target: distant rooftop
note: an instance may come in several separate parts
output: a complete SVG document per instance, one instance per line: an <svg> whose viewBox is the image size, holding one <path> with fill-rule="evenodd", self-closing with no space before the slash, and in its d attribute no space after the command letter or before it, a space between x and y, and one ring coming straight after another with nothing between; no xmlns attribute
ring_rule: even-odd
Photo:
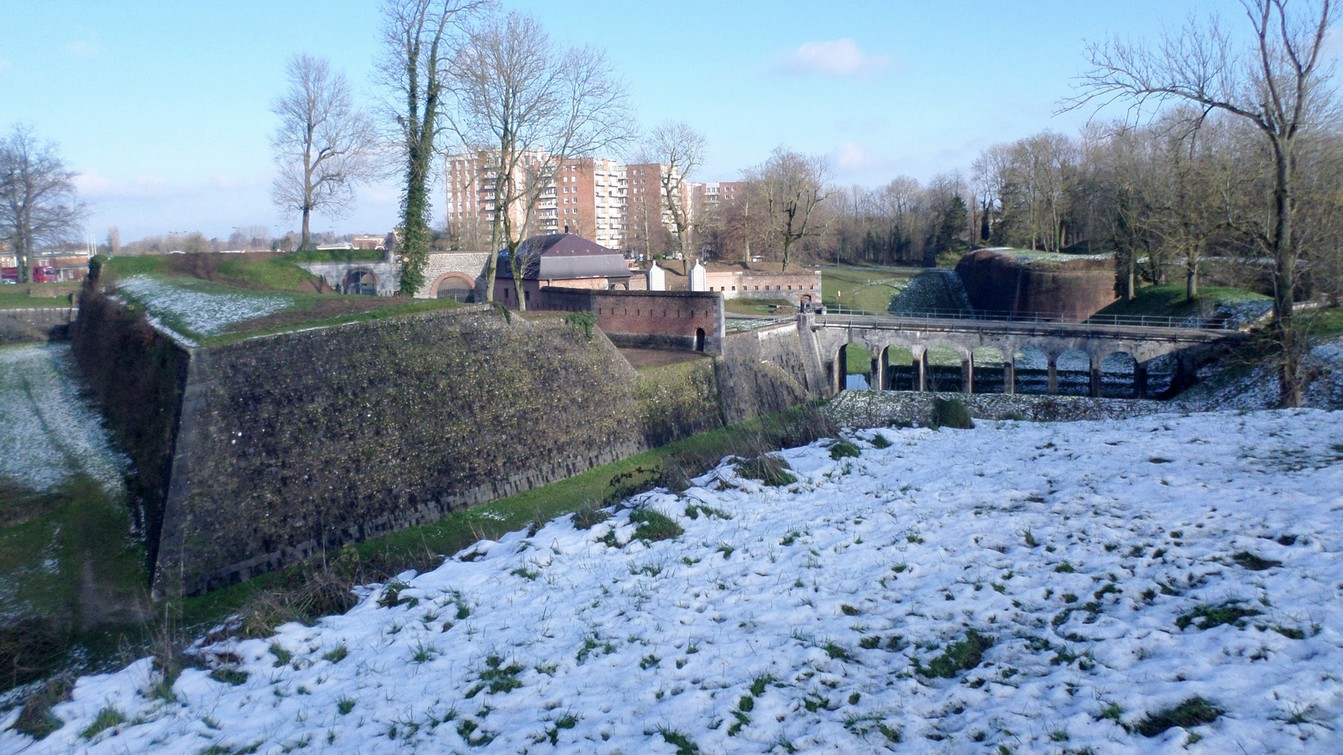
<svg viewBox="0 0 1343 755"><path fill-rule="evenodd" d="M531 279L629 278L631 274L622 253L575 234L558 233L529 238L520 245L517 252L524 265L523 278ZM501 251L498 275L504 278L512 278L507 251Z"/></svg>

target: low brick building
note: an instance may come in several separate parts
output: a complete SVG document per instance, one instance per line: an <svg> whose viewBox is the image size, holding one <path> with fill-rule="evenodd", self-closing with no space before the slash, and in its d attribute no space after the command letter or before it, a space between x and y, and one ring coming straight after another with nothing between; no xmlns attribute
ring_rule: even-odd
<svg viewBox="0 0 1343 755"><path fill-rule="evenodd" d="M545 308L540 301L542 288L555 287L601 290L619 289L628 291L632 274L621 253L574 234L561 233L532 237L522 242L516 251L521 261L522 280L515 281L507 252L500 252L495 287L495 300L513 308L517 307L520 294L529 305Z"/></svg>

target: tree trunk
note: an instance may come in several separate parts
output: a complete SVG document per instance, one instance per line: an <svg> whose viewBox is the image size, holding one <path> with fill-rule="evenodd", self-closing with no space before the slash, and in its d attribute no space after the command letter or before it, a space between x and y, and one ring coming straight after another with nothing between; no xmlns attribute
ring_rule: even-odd
<svg viewBox="0 0 1343 755"><path fill-rule="evenodd" d="M1284 408L1298 407L1301 403L1303 390L1298 339L1293 326L1295 263L1295 249L1292 240L1292 198L1290 192L1290 181L1292 162L1291 145L1275 144L1274 227L1270 238L1275 265L1274 278L1274 318L1270 328L1281 349L1279 377L1279 405Z"/></svg>

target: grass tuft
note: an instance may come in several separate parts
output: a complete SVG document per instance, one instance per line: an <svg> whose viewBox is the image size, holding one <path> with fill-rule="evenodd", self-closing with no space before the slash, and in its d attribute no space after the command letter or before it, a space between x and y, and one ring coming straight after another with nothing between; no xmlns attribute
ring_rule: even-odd
<svg viewBox="0 0 1343 755"><path fill-rule="evenodd" d="M673 539L684 533L684 529L667 515L655 509L647 507L641 507L630 513L630 521L637 526L633 537L647 543Z"/></svg>
<svg viewBox="0 0 1343 755"><path fill-rule="evenodd" d="M1239 627L1243 626L1243 619L1262 614L1259 610L1246 607L1236 600L1232 600L1216 605L1201 605L1177 617L1175 622L1178 628L1182 630L1192 625L1197 629L1204 630L1225 624L1229 624Z"/></svg>
<svg viewBox="0 0 1343 755"><path fill-rule="evenodd" d="M959 398L945 399L941 397L934 397L930 426L934 428L973 429L974 424L966 404Z"/></svg>
<svg viewBox="0 0 1343 755"><path fill-rule="evenodd" d="M1188 728L1213 722L1225 712L1200 696L1195 696L1187 699L1173 707L1160 710L1145 717L1134 726L1134 731L1146 737L1154 737L1174 727Z"/></svg>
<svg viewBox="0 0 1343 755"><path fill-rule="evenodd" d="M830 445L829 450L831 459L837 461L844 458L856 458L861 456L861 451L857 445L845 439L839 439Z"/></svg>
<svg viewBox="0 0 1343 755"><path fill-rule="evenodd" d="M965 639L953 643L939 656L930 661L926 667L916 662L916 670L925 676L940 678L953 678L960 673L977 667L983 660L984 651L992 647L995 641L993 637L980 634L977 630L972 629L967 632Z"/></svg>
<svg viewBox="0 0 1343 755"><path fill-rule="evenodd" d="M1265 559L1247 551L1241 551L1236 553L1231 557L1232 561L1246 569L1253 571L1260 571L1283 565L1281 561L1270 559Z"/></svg>
<svg viewBox="0 0 1343 755"><path fill-rule="evenodd" d="M797 482L797 477L791 474L789 464L784 460L771 455L765 454L749 460L738 462L736 466L738 473L743 477L760 481L767 486L776 487L783 487Z"/></svg>
<svg viewBox="0 0 1343 755"><path fill-rule="evenodd" d="M104 731L126 722L126 718L116 707L108 706L100 710L92 723L81 732L81 737L86 740L91 740Z"/></svg>

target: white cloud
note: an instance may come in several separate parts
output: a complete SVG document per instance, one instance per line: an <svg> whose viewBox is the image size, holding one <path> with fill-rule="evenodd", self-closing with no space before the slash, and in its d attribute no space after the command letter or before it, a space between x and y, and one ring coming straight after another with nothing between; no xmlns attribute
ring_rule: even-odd
<svg viewBox="0 0 1343 755"><path fill-rule="evenodd" d="M834 151L833 156L835 165L842 170L862 169L868 167L873 160L872 157L862 145L856 142L849 141L842 144Z"/></svg>
<svg viewBox="0 0 1343 755"><path fill-rule="evenodd" d="M81 196L87 199L95 199L158 200L178 197L190 192L193 187L176 184L161 176L146 174L139 175L129 178L112 177L93 171L84 171L75 177L74 182Z"/></svg>
<svg viewBox="0 0 1343 755"><path fill-rule="evenodd" d="M852 38L844 38L831 41L805 43L785 55L782 60L782 68L785 72L795 74L818 74L834 76L858 76L871 74L889 67L893 61L890 55L873 55L865 53Z"/></svg>

